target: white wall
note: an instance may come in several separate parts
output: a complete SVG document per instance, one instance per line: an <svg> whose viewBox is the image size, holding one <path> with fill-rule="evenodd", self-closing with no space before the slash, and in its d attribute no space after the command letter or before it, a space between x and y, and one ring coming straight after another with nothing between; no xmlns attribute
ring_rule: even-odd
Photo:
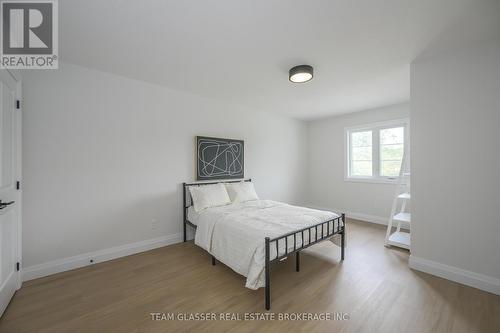
<svg viewBox="0 0 500 333"><path fill-rule="evenodd" d="M245 175L254 179L260 197L295 203L303 202L306 162L304 158L307 135L305 123L281 116L215 101L102 72L62 63L57 71L26 71L23 86L24 103L23 130L23 267L31 266L62 258L148 239L181 233L182 222L181 182L195 180L195 135L201 135L245 139ZM158 226L152 230L152 219L158 220Z"/></svg>
<svg viewBox="0 0 500 333"><path fill-rule="evenodd" d="M412 195L412 251L411 266L500 294L500 152L500 40L476 44L439 54L418 58L412 64L411 99Z"/></svg>
<svg viewBox="0 0 500 333"><path fill-rule="evenodd" d="M308 177L309 181L308 194L308 204L314 207L338 209L353 217L380 223L387 223L390 212L395 189L395 185L353 182L344 180L344 150L345 146L344 133L344 128L352 126L361 125L388 120L405 118L409 116L409 105L406 103L375 109L318 120L309 122L309 141L308 158L309 162Z"/></svg>

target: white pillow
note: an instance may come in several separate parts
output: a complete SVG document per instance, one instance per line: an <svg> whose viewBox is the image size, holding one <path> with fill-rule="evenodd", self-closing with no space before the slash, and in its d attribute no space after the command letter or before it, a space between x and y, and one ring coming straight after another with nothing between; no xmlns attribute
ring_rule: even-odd
<svg viewBox="0 0 500 333"><path fill-rule="evenodd" d="M224 185L220 183L215 184L196 186L190 186L189 189L192 199L194 208L197 213L207 208L226 205L231 203L231 202L226 189Z"/></svg>
<svg viewBox="0 0 500 333"><path fill-rule="evenodd" d="M243 202L253 200L258 200L259 198L256 193L253 182L240 182L238 183L226 183L226 188L232 203L233 202Z"/></svg>

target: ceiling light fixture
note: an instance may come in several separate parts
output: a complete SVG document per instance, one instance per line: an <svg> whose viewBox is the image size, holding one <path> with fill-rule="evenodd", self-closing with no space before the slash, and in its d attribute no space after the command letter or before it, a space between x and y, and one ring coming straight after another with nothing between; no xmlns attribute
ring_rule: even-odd
<svg viewBox="0 0 500 333"><path fill-rule="evenodd" d="M293 82L294 83L302 83L310 81L313 77L313 67L309 65L301 65L293 67L289 71L289 81Z"/></svg>

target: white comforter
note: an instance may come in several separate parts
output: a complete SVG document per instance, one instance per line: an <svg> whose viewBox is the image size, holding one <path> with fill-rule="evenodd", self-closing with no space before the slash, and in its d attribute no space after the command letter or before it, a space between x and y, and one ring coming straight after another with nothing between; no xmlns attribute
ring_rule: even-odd
<svg viewBox="0 0 500 333"><path fill-rule="evenodd" d="M246 288L257 289L265 285L264 275L265 257L265 237L272 238L338 217L336 213L294 206L269 200L256 200L243 203L237 203L225 206L206 209L199 213L195 238L195 244L201 247L238 273L247 277ZM276 244L271 242L270 251L270 259L276 258ZM288 252L294 249L294 239L291 235L288 239ZM285 251L285 240L279 242L279 255L283 255ZM306 230L303 237L306 245L309 241L309 234ZM295 237L297 247L302 244L302 237ZM311 242L316 238L314 229L311 233ZM322 235L321 228L318 228L318 238ZM332 230L334 224L330 223L328 229ZM326 224L322 233L327 234Z"/></svg>

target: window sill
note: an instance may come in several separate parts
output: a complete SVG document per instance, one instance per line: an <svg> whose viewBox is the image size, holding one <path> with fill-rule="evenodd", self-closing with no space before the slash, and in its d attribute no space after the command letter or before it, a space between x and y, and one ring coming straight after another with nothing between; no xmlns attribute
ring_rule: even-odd
<svg viewBox="0 0 500 333"><path fill-rule="evenodd" d="M398 177L391 178L381 177L346 177L345 176L344 181L349 182L371 183L380 184L397 184L398 182Z"/></svg>

